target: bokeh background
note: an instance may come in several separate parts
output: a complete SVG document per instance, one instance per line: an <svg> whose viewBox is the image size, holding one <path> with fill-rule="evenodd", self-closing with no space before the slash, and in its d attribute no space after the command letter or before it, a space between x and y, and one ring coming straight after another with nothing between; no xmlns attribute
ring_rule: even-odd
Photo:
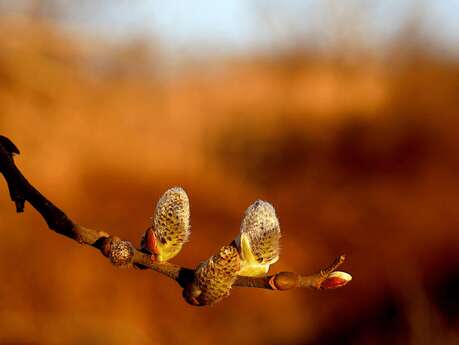
<svg viewBox="0 0 459 345"><path fill-rule="evenodd" d="M191 199L193 237L174 262L193 267L236 236L244 210L256 199L269 200L277 209L283 231L281 259L271 270L290 270L305 273L314 273L343 252L349 256L344 268L355 278L346 288L323 292L298 290L281 293L252 289L234 289L231 297L211 308L195 308L186 304L176 283L153 272L114 268L93 249L81 246L50 231L31 206L21 215L15 215L3 178L0 184L0 344L17 344L447 344L459 344L459 1L169 1L106 1L26 0L0 2L0 133L12 139L22 152L15 160L29 180L80 224L114 233L137 244L161 193L171 186L183 185Z"/></svg>

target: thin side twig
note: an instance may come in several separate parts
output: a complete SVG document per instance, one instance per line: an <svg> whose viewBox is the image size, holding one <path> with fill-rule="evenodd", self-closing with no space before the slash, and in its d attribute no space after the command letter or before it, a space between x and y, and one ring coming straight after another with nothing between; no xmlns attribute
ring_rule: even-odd
<svg viewBox="0 0 459 345"><path fill-rule="evenodd" d="M49 228L59 234L75 240L79 243L91 246L98 249L104 256L109 257L114 264L116 259L111 257L112 253L111 249L113 245L122 242L119 238L102 231L91 229L75 223L60 209L44 196L32 185L28 181L17 167L14 161L14 155L19 154L19 150L11 140L0 135L0 172L5 178L11 199L16 208L16 212L23 212L26 202L36 209L46 222ZM233 286L244 287L261 288L280 291L295 288L303 288L322 289L322 283L344 262L345 258L342 254L328 267L318 273L304 276L291 272L282 272L262 277L249 277L239 276ZM153 262L150 255L132 247L128 251L128 260L125 264L140 268L149 268L170 278L175 280L182 288L193 282L195 270L166 262Z"/></svg>

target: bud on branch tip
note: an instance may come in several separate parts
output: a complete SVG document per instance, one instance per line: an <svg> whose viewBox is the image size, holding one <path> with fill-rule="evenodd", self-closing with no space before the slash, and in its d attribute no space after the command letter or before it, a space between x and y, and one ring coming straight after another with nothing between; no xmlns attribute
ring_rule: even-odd
<svg viewBox="0 0 459 345"><path fill-rule="evenodd" d="M349 283L352 279L351 275L345 272L340 271L337 271L330 273L326 278L320 285L320 289L333 289L344 286Z"/></svg>

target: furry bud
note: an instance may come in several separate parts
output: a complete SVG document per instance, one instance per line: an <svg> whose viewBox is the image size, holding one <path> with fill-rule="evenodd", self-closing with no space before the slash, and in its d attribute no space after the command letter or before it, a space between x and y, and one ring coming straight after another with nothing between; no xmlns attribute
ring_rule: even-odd
<svg viewBox="0 0 459 345"><path fill-rule="evenodd" d="M112 264L119 267L125 267L131 264L134 253L134 249L132 245L129 241L113 240L110 247L109 258Z"/></svg>
<svg viewBox="0 0 459 345"><path fill-rule="evenodd" d="M219 253L213 256L206 261L200 264L196 270L194 283L187 286L183 292L183 296L187 302L193 305L198 306L213 305L229 295L232 285L236 279L239 268L239 255L236 248L232 246L225 246L220 249Z"/></svg>

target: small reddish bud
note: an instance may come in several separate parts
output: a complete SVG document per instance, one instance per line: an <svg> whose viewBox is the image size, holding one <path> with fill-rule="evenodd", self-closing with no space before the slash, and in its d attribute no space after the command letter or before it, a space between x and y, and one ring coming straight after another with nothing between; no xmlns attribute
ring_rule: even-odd
<svg viewBox="0 0 459 345"><path fill-rule="evenodd" d="M334 271L336 272L333 272L324 280L320 286L321 289L333 289L341 287L347 284L352 280L352 276L348 273L339 271Z"/></svg>
<svg viewBox="0 0 459 345"><path fill-rule="evenodd" d="M142 238L141 245L141 247L145 252L156 255L160 253L159 252L157 245L157 239L153 229L151 227L147 229ZM155 260L153 261L156 261L156 257Z"/></svg>

